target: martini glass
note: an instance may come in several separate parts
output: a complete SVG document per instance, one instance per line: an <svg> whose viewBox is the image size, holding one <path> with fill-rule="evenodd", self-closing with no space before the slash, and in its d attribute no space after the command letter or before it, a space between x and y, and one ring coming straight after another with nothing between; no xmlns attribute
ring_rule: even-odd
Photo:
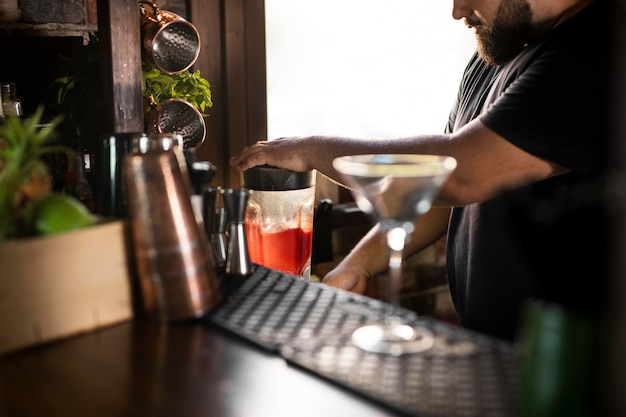
<svg viewBox="0 0 626 417"><path fill-rule="evenodd" d="M456 159L446 156L407 154L372 154L339 157L333 160L333 166L341 175L345 183L350 189L359 208L380 224L390 250L389 267L389 302L395 306L399 306L397 293L402 280L402 252L413 232L416 220L430 209L433 201L441 186L456 167ZM427 329L406 324L400 318L388 313L384 323L369 324L360 327L353 332L352 341L356 346L367 351L390 354L396 356L407 353L413 353L429 349L434 344L434 335Z"/></svg>

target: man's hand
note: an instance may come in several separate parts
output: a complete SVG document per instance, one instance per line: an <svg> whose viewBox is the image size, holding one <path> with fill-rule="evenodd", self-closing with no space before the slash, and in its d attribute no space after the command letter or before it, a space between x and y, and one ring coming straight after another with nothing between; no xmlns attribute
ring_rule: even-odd
<svg viewBox="0 0 626 417"><path fill-rule="evenodd" d="M364 294L367 284L367 282L370 277L357 268L349 265L345 265L342 261L336 268L332 270L323 278L322 282L327 285L360 294Z"/></svg>
<svg viewBox="0 0 626 417"><path fill-rule="evenodd" d="M243 149L241 153L231 158L230 165L236 168L240 172L259 165L268 165L293 171L300 172L315 170L334 181L341 184L342 178L332 165L333 159L339 156L377 152L381 151L382 142L375 140L341 138L342 137L310 136L308 137L289 137L266 141L261 141Z"/></svg>
<svg viewBox="0 0 626 417"><path fill-rule="evenodd" d="M376 225L366 234L349 254L332 270L326 274L322 281L324 284L357 293L363 294L366 288L368 279L386 270L388 266L389 252L384 235L380 231L380 226Z"/></svg>
<svg viewBox="0 0 626 417"><path fill-rule="evenodd" d="M314 138L283 138L270 141L261 141L244 149L240 154L231 158L230 165L236 167L238 171L244 171L255 166L264 165L269 165L298 172L305 172L316 168L311 161L315 154L315 146L311 144Z"/></svg>

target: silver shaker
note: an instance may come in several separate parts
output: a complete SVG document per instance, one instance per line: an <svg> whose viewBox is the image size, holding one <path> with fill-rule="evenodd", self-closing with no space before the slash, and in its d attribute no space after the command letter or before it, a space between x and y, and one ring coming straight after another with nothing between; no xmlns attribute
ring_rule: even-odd
<svg viewBox="0 0 626 417"><path fill-rule="evenodd" d="M248 250L245 226L245 213L249 196L252 191L245 189L222 189L221 192L226 210L228 219L228 242L225 272L231 275L239 275L246 276L253 272L250 258Z"/></svg>

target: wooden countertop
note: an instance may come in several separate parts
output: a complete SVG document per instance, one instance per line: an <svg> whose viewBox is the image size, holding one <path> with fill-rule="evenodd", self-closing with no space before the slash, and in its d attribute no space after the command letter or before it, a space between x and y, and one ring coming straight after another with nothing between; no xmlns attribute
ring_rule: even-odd
<svg viewBox="0 0 626 417"><path fill-rule="evenodd" d="M44 346L0 357L0 414L4 417L41 416L85 417L114 416L221 417L334 416L387 417L399 415L368 399L287 363L283 358L204 322L198 322L166 326L142 321L133 321Z"/></svg>

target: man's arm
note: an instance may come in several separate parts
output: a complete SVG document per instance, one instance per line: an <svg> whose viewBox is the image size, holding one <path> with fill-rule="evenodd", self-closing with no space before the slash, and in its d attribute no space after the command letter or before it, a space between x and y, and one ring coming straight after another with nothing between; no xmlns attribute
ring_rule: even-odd
<svg viewBox="0 0 626 417"><path fill-rule="evenodd" d="M230 161L231 165L242 171L256 165L267 164L297 171L315 170L341 184L341 177L332 166L332 161L335 157L354 154L381 153L408 153L446 155L454 157L457 161L457 167L441 189L435 203L439 205L457 206L486 200L501 192L567 172L567 170L559 165L537 157L517 147L488 128L477 119L452 134L429 135L392 139L358 139L335 137L314 137L286 138L264 142L260 142L245 149Z"/></svg>
<svg viewBox="0 0 626 417"><path fill-rule="evenodd" d="M328 273L322 280L325 284L358 293L364 293L368 279L386 270L388 266L389 252L384 236L378 225L371 229L368 233L340 263L337 267ZM424 249L445 235L447 228L450 210L446 208L433 208L417 220L415 230L410 241L405 249L404 256L408 257Z"/></svg>

